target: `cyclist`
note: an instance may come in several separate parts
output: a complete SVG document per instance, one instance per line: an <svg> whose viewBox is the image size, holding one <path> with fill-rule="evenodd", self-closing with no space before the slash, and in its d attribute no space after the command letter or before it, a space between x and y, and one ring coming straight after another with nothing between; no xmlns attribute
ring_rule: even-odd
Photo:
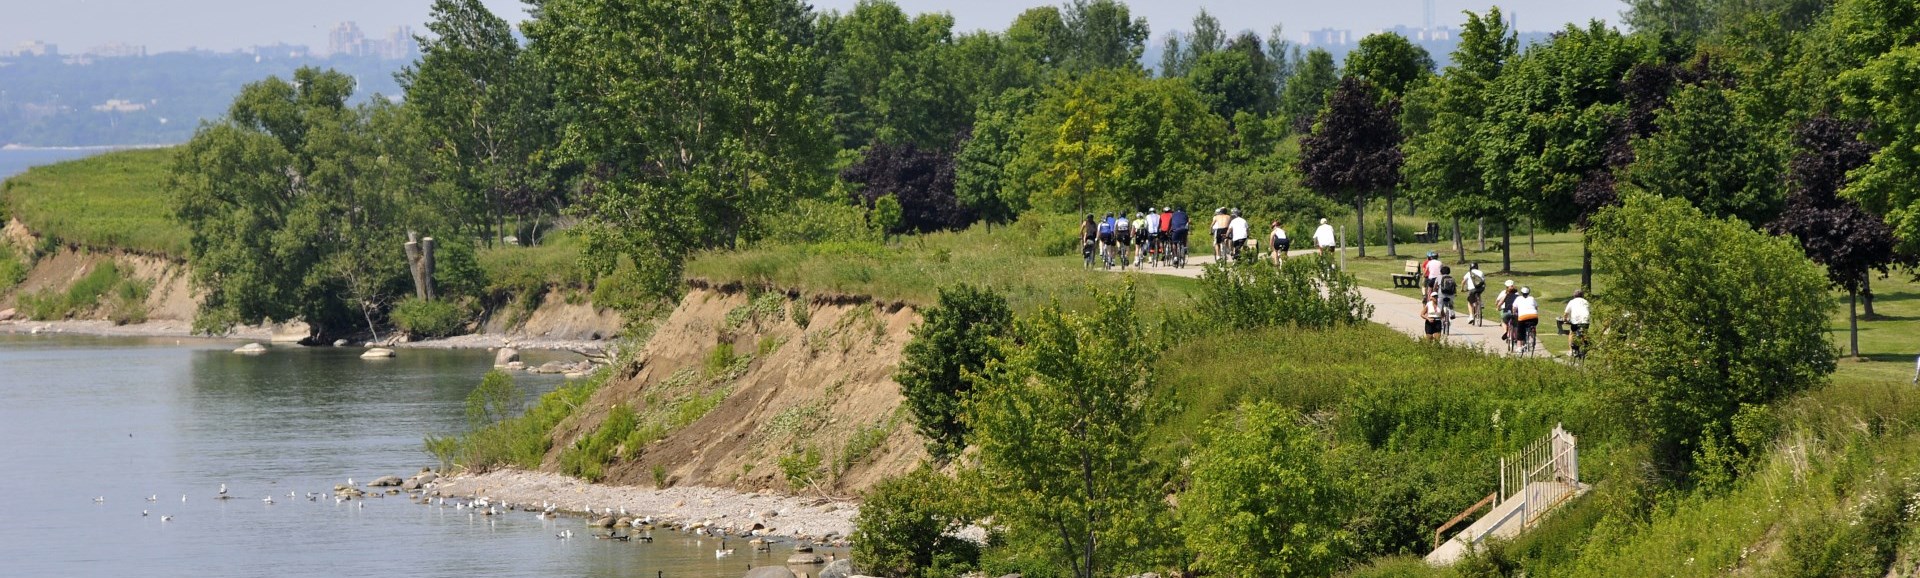
<svg viewBox="0 0 1920 578"><path fill-rule="evenodd" d="M1184 207L1175 210L1170 222L1172 234L1171 239L1176 253L1173 257L1175 268L1184 267L1188 246L1190 227L1189 216Z"/></svg>
<svg viewBox="0 0 1920 578"><path fill-rule="evenodd" d="M1155 255L1162 249L1161 228L1162 217L1158 209L1148 206L1144 219L1145 233L1142 256L1143 261L1151 262L1156 259Z"/></svg>
<svg viewBox="0 0 1920 578"><path fill-rule="evenodd" d="M1441 279L1437 283L1437 292L1441 306L1450 322L1455 315L1454 304L1458 286L1451 272L1451 268L1447 266L1441 266Z"/></svg>
<svg viewBox="0 0 1920 578"><path fill-rule="evenodd" d="M1131 224L1134 248L1134 265L1138 267L1144 264L1147 259L1148 247L1150 236L1147 231L1145 213L1137 212Z"/></svg>
<svg viewBox="0 0 1920 578"><path fill-rule="evenodd" d="M1444 266L1438 257L1436 251L1428 251L1421 267L1424 278L1424 291L1429 294L1438 289L1438 283Z"/></svg>
<svg viewBox="0 0 1920 578"><path fill-rule="evenodd" d="M1497 309L1501 316L1502 328L1503 328L1502 339L1511 345L1514 337L1514 324L1513 304L1519 293L1512 280L1507 280L1503 289L1495 298Z"/></svg>
<svg viewBox="0 0 1920 578"><path fill-rule="evenodd" d="M1120 268L1124 271L1128 265L1132 246L1132 223L1122 211L1115 220L1115 254Z"/></svg>
<svg viewBox="0 0 1920 578"><path fill-rule="evenodd" d="M1226 254L1227 236L1227 229L1231 220L1226 207L1221 207L1216 210L1211 222L1212 241L1214 250L1215 260L1219 261Z"/></svg>
<svg viewBox="0 0 1920 578"><path fill-rule="evenodd" d="M1334 230L1325 217L1319 220L1319 225L1314 234L1315 240L1319 250L1323 256L1330 256L1336 247L1336 243Z"/></svg>
<svg viewBox="0 0 1920 578"><path fill-rule="evenodd" d="M1576 358L1584 358L1586 346L1586 331L1590 322L1590 304L1584 296L1584 290L1576 290L1572 298L1567 304L1563 312L1563 317L1571 327L1571 353Z"/></svg>
<svg viewBox="0 0 1920 578"><path fill-rule="evenodd" d="M1531 351L1534 346L1535 331L1537 327L1538 319L1537 303L1530 293L1530 288L1522 286L1513 306L1515 313L1517 327L1516 334L1516 342L1526 351Z"/></svg>
<svg viewBox="0 0 1920 578"><path fill-rule="evenodd" d="M1095 245L1097 238L1097 226L1094 215L1090 213L1086 215L1084 220L1080 227L1080 239L1085 267L1089 268L1093 267Z"/></svg>
<svg viewBox="0 0 1920 578"><path fill-rule="evenodd" d="M1099 224L1099 241L1102 261L1105 267L1110 269L1113 265L1112 249L1114 240L1115 222L1113 213L1108 212Z"/></svg>
<svg viewBox="0 0 1920 578"><path fill-rule="evenodd" d="M1276 220L1271 225L1270 237L1271 259L1277 265L1283 262L1290 247L1290 242L1286 232L1280 222Z"/></svg>
<svg viewBox="0 0 1920 578"><path fill-rule="evenodd" d="M1237 262L1240 258L1242 251L1246 248L1249 238L1249 222L1241 216L1239 209L1235 208L1231 212L1231 217L1228 227L1228 233L1230 241L1229 253L1232 259Z"/></svg>
<svg viewBox="0 0 1920 578"><path fill-rule="evenodd" d="M1485 278L1476 261L1470 265L1470 269L1464 276L1464 283L1471 315L1470 325L1476 325L1482 314L1482 296L1485 286Z"/></svg>
<svg viewBox="0 0 1920 578"><path fill-rule="evenodd" d="M1156 240L1160 246L1160 253L1161 265L1168 263L1171 257L1172 241L1172 227L1173 211L1171 206L1165 206L1160 213L1159 235Z"/></svg>

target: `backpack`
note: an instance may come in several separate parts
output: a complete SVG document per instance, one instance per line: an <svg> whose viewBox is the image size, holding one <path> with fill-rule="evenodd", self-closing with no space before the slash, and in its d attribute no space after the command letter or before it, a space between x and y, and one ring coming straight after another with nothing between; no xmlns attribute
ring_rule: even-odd
<svg viewBox="0 0 1920 578"><path fill-rule="evenodd" d="M1450 297L1455 296L1457 289L1456 282L1452 276L1445 276L1441 278L1440 286L1440 290L1443 295Z"/></svg>

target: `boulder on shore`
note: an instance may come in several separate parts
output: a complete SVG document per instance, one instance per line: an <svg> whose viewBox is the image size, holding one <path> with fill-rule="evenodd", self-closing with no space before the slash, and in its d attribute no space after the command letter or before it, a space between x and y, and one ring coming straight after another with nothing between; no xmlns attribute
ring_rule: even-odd
<svg viewBox="0 0 1920 578"><path fill-rule="evenodd" d="M400 486L405 482L402 479L396 476L389 475L380 477L368 483L368 487L379 487Z"/></svg>
<svg viewBox="0 0 1920 578"><path fill-rule="evenodd" d="M395 357L395 353L392 349L376 347L369 349L360 356L362 359L374 359L391 358Z"/></svg>
<svg viewBox="0 0 1920 578"><path fill-rule="evenodd" d="M247 355L257 355L267 353L268 347L260 343L249 343L233 350L233 353Z"/></svg>
<svg viewBox="0 0 1920 578"><path fill-rule="evenodd" d="M852 573L850 561L845 559L841 559L830 562L819 571L818 578L848 578Z"/></svg>
<svg viewBox="0 0 1920 578"><path fill-rule="evenodd" d="M503 347L495 351L496 353L493 364L494 368L506 368L508 364L520 361L520 354L517 349L510 347Z"/></svg>
<svg viewBox="0 0 1920 578"><path fill-rule="evenodd" d="M778 566L762 566L748 571L742 578L797 578L795 574L790 570L786 568Z"/></svg>
<svg viewBox="0 0 1920 578"><path fill-rule="evenodd" d="M13 308L7 308L9 309L0 310L0 321L7 321L11 320L17 316L17 311Z"/></svg>
<svg viewBox="0 0 1920 578"><path fill-rule="evenodd" d="M817 554L807 553L795 553L786 560L786 565L815 565L824 563L824 559Z"/></svg>

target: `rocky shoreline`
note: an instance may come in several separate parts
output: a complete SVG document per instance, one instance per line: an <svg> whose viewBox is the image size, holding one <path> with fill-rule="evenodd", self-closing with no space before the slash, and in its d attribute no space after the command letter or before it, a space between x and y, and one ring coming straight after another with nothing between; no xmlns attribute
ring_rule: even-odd
<svg viewBox="0 0 1920 578"><path fill-rule="evenodd" d="M435 481L428 493L437 497L475 499L543 508L550 504L557 511L589 516L589 523L609 510L635 518L652 517L656 524L689 530L724 531L733 536L757 535L782 537L833 546L844 546L853 530L858 503L846 500L745 492L709 487L678 487L662 489L601 485L554 473L514 470L498 470L485 473L455 475Z"/></svg>

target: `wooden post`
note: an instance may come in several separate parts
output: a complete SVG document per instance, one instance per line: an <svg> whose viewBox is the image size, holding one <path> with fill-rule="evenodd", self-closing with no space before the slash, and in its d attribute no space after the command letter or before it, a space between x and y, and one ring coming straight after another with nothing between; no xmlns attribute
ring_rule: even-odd
<svg viewBox="0 0 1920 578"><path fill-rule="evenodd" d="M421 238L421 263L419 275L426 299L430 301L437 298L433 283L433 276L435 269L435 255L437 244L434 238L430 237Z"/></svg>
<svg viewBox="0 0 1920 578"><path fill-rule="evenodd" d="M417 232L407 231L408 240L404 245L409 271L415 286L417 299L425 300L427 296L424 284L421 275L421 264L423 260L420 238Z"/></svg>

